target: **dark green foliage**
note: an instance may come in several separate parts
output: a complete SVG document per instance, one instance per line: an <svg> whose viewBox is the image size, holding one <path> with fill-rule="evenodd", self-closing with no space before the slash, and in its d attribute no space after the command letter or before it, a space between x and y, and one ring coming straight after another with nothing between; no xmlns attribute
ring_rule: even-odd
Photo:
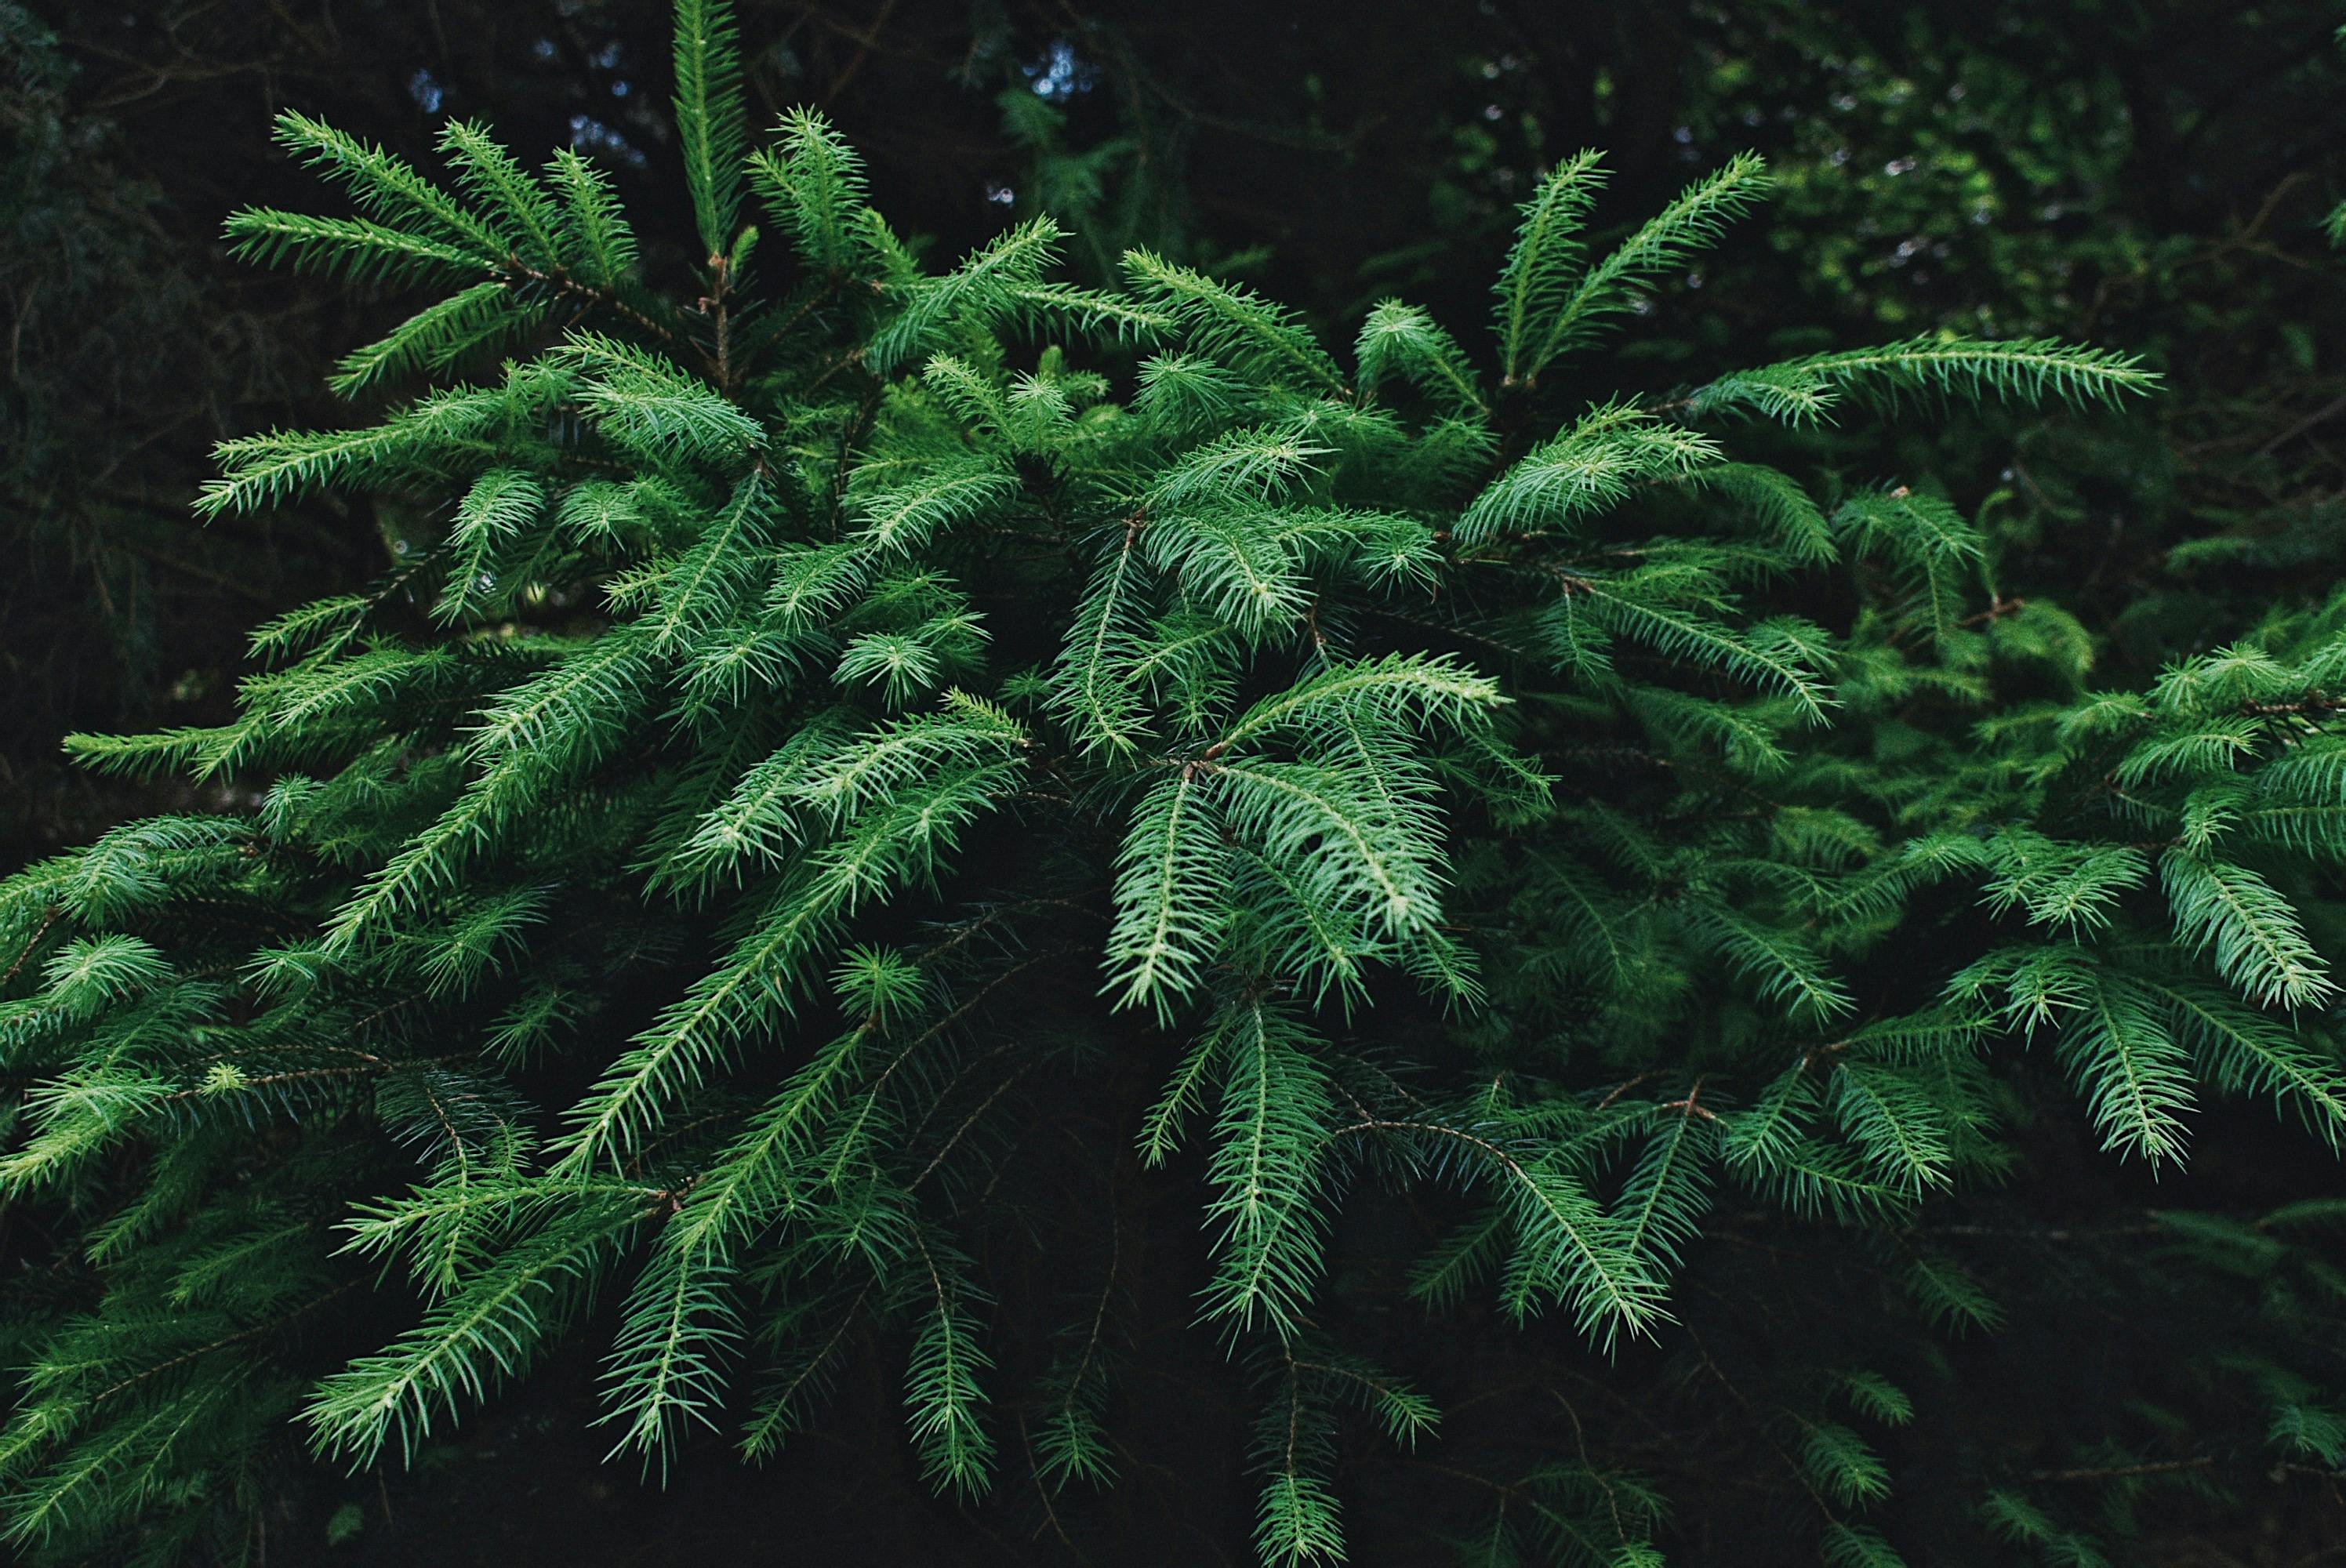
<svg viewBox="0 0 2346 1568"><path fill-rule="evenodd" d="M1437 1353L1451 1322L1588 1379L1616 1366L1659 1421L1694 1384L1801 1502L1793 1550L1828 1564L1931 1561L1930 1523L1903 1517L1895 1434L1944 1414L1952 1356L2002 1313L1935 1214L2011 1176L2032 1116L2090 1125L2106 1166L2178 1166L2210 1092L2273 1102L2325 1161L2346 1129L2346 1069L2324 1022L2346 833L2346 603L2281 610L2137 691L2089 689L2094 638L2051 602L2005 598L1978 523L1921 483L1854 485L1801 458L1811 426L1919 402L2129 405L2158 380L2125 355L2045 341L1926 336L1727 371L1661 395L1560 402L1553 379L1765 189L1759 158L1733 159L1613 247L1586 242L1598 162L1570 159L1526 202L1485 340L1396 300L1371 311L1350 364L1260 292L1136 249L1116 290L1059 282L1060 228L1039 215L933 272L869 205L854 152L805 112L750 150L724 5L678 6L677 122L699 245L678 298L652 288L608 189L574 156L533 175L473 125L446 130L453 186L300 116L282 136L352 194L356 218L247 210L229 229L250 255L434 288L419 313L344 364L351 390L481 367L365 424L229 442L203 509L231 517L325 489L398 496L434 519L415 559L372 588L272 622L228 725L74 743L93 768L233 780L240 809L140 820L0 884L11 1135L0 1185L50 1243L12 1288L21 1390L0 1442L9 1540L33 1561L238 1556L296 1441L331 1466L396 1468L576 1344L592 1348L612 1459L657 1472L740 1456L788 1466L843 1363L884 1369L916 1471L958 1507L1076 1509L1128 1479L1118 1417L1154 1340L1199 1329L1244 1390L1258 1556L1304 1564L1381 1549L1344 1522L1363 1466L1415 1462L1402 1552L1451 1543L1460 1562L1657 1562L1687 1479L1626 1420L1536 1452L1442 1420L1513 1386ZM2125 1266L2201 1308L2232 1405L2227 1479L2338 1465L2338 1281L2306 1206L2249 1222L2175 1210ZM1982 1532L2086 1562L2111 1518L2031 1483L2132 1462L2116 1452L2020 1475L1976 1459L1955 1478ZM1815 1364L1783 1367L1715 1340L1709 1296L1746 1288L1756 1319L1787 1298L1717 1255L1751 1216L1786 1239ZM1122 1279L1120 1195L1146 1186L1205 1239L1168 1317ZM1345 1221L1399 1196L1420 1206L1405 1303L1352 1300Z"/></svg>

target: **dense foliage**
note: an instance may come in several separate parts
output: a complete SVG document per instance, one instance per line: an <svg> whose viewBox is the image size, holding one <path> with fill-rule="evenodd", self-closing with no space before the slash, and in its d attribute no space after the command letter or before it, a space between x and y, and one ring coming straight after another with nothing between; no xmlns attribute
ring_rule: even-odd
<svg viewBox="0 0 2346 1568"><path fill-rule="evenodd" d="M898 229L956 255L1016 217L1047 209L1070 229L1072 275L1104 282L1131 245L1264 289L1339 338L1387 290L1468 321L1537 171L1587 144L1608 148L1612 216L1656 209L1695 173L1754 147L1780 184L1732 247L1662 286L1630 360L1608 361L1592 392L1655 388L1698 370L1932 329L2124 342L2168 373L2167 396L2083 448L2072 420L1964 419L1901 427L1886 471L1944 473L1951 496L2002 540L2014 592L2049 585L2099 634L2127 612L2104 666L2139 681L2172 653L2217 642L2337 558L2324 502L2340 482L2322 429L2340 390L2332 331L2346 269L2325 256L2316 224L2345 174L2331 108L2346 84L2328 9L2307 0L2216 10L2196 0L2119 0L2088 9L1821 0L1637 0L1597 19L1527 0L1414 0L1324 28L1229 0L933 0L881 14L868 0L742 0L746 87L760 125L795 103L819 103L862 152ZM245 627L307 598L355 586L382 562L385 526L366 498L331 494L205 525L189 514L214 440L272 425L341 422L322 382L335 353L397 320L398 291L239 267L216 240L221 215L251 200L301 205L301 173L269 142L267 107L328 115L423 160L444 118L491 116L513 145L589 149L624 191L657 272L677 276L689 256L666 107L665 10L629 0L284 0L268 6L11 0L0 8L0 54L20 92L0 153L13 246L0 270L12 374L0 391L0 538L9 636L0 655L0 857L13 866L183 798L62 767L56 739L68 730L219 721L231 706ZM2167 555L2236 518L2247 552Z"/></svg>
<svg viewBox="0 0 2346 1568"><path fill-rule="evenodd" d="M1998 542L1924 473L1882 478L1872 430L1988 402L2137 407L2157 380L2127 356L2045 340L1923 335L1694 373L1668 391L1589 396L1590 362L1768 190L1760 159L1729 159L1612 246L1591 244L1604 160L1562 158L1529 197L1480 329L1385 300L1341 356L1259 293L1136 249L1099 287L1058 281L1059 226L1039 214L934 273L868 204L855 154L812 113L752 138L725 8L690 0L678 15L676 137L700 267L681 294L655 288L606 177L568 149L533 173L469 120L444 128L449 185L315 119L284 117L283 142L351 194L351 216L248 209L229 229L247 257L431 290L423 309L339 367L348 395L446 381L369 423L230 441L202 509L231 517L339 488L393 519L394 571L264 626L230 723L74 743L94 769L204 779L236 809L137 820L0 885L13 1135L0 1174L35 1264L9 1283L20 1396L0 1441L11 1540L37 1561L249 1557L291 1505L317 1510L338 1469L397 1471L583 1344L597 1357L603 1437L657 1477L741 1458L790 1471L852 1389L882 1375L953 1552L1161 1553L1161 1471L1242 1452L1261 1561L1933 1561L1950 1548L2081 1563L2119 1550L2160 1484L2283 1494L2346 1466L2332 1186L2346 1077L2325 1028L2346 837L2346 602L2295 599L2134 688L2095 685L2096 638L2042 593L2008 594ZM2095 1172L2180 1168L2208 1098L2279 1106L2269 1212L2157 1211L2038 1268L2042 1127L2091 1128ZM2096 1401L2066 1401L2081 1358L2040 1328L2047 1296L2109 1308ZM2042 1359L2037 1404L1968 1399L1965 1357ZM1163 1446L1165 1389L1239 1409Z"/></svg>

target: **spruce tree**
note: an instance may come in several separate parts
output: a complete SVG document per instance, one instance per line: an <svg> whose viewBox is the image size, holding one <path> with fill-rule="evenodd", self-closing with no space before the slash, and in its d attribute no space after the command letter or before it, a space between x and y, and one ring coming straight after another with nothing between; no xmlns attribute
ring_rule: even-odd
<svg viewBox="0 0 2346 1568"><path fill-rule="evenodd" d="M1771 465L1783 434L1959 400L2119 404L2157 380L2127 356L2056 342L1923 338L1717 373L1666 397L1588 396L1582 364L1767 188L1758 159L1733 159L1609 247L1591 242L1603 159L1566 159L1525 206L1485 329L1462 334L1393 300L1339 353L1273 300L1142 250L1112 290L1054 280L1063 235L1037 215L940 272L870 207L856 155L812 112L753 136L722 0L679 3L675 115L700 264L680 289L656 287L606 177L570 150L532 170L474 123L444 127L444 180L300 115L280 138L350 197L345 216L248 209L228 229L249 258L414 288L422 308L339 367L340 391L400 398L377 418L228 442L202 509L219 515L332 487L375 494L406 523L395 570L260 628L232 724L71 743L87 767L206 780L233 809L138 820L0 885L10 1132L0 1180L32 1263L9 1282L17 1389L0 1447L7 1539L32 1562L244 1560L298 1451L347 1470L402 1466L572 1341L592 1343L611 1459L659 1477L679 1461L783 1464L850 1360L886 1357L912 1462L950 1506L1098 1513L1131 1479L1117 1415L1155 1337L1203 1333L1251 1391L1255 1554L1270 1565L1412 1553L1471 1563L1657 1562L1684 1496L1635 1463L1626 1420L1541 1454L1494 1443L1408 1471L1414 1540L1346 1531L1362 1441L1445 1455L1443 1411L1506 1391L1413 1376L1462 1312L1561 1334L1593 1369L1662 1355L1798 1502L1793 1560L1925 1562L1883 1451L1917 1412L1917 1343L1994 1328L1999 1304L1932 1217L2021 1173L2015 1132L2039 1115L2089 1124L2108 1161L2176 1170L2209 1092L2270 1101L2332 1151L2346 1128L2346 1072L2325 1029L2346 828L2346 598L2251 628L2137 693L2090 690L2091 634L2052 605L2003 598L1987 539L1932 487ZM2126 1256L2147 1275L2198 1280L2247 1436L2222 1457L2239 1480L2346 1465L2334 1396L2339 1276L2306 1242L2338 1209L2312 1200L2260 1221L2167 1215ZM1768 1367L1687 1328L1729 1204L1803 1239L1790 1298L1839 1297L1810 1365ZM2091 1563L2116 1508L1975 1461L1967 1517L2052 1562ZM1345 1299L1339 1219L1396 1192L1433 1219L1403 1318ZM1171 1321L1150 1321L1133 1271L1188 1265L1125 1232L1138 1190L1175 1203L1208 1245Z"/></svg>

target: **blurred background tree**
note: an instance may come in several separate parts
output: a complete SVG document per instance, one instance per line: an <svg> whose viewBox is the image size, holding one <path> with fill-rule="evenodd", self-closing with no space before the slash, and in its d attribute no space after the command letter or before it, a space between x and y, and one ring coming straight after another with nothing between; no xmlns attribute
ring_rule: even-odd
<svg viewBox="0 0 2346 1568"><path fill-rule="evenodd" d="M2168 658L2224 640L2276 601L2327 590L2346 555L2346 273L2320 227L2346 188L2346 73L2326 5L2145 0L2011 2L1411 0L1269 6L1229 0L742 0L757 113L818 104L866 154L880 205L944 256L1046 208L1076 229L1075 268L1096 275L1135 242L1250 277L1342 331L1387 291L1469 321L1537 172L1584 145L1606 148L1616 175L1598 223L1625 225L1740 148L1766 153L1783 190L1697 271L1657 298L1642 372L1665 387L1686 362L1734 363L1947 326L1979 335L2078 337L2142 352L2170 378L2167 395L2132 417L1959 415L1910 423L1899 468L1935 474L1991 533L2005 600L2048 593L2086 621L2111 684L2139 683ZM317 112L414 158L449 116L491 115L513 145L587 149L624 185L648 241L688 233L666 137L667 9L657 0L1 0L0 300L9 367L0 414L0 862L11 866L168 799L66 771L56 744L65 731L219 721L240 668L245 627L281 608L367 578L397 549L402 522L314 502L265 519L196 524L188 508L219 437L351 418L322 389L332 358L396 319L395 303L228 262L218 228L235 205L301 201L310 183L268 139L276 108ZM525 1402L466 1431L461 1466L427 1467L348 1526L347 1561L450 1561L430 1518L494 1503L586 1561L668 1561L756 1540L764 1513L738 1492L644 1492L592 1465L599 1448L566 1412ZM2339 1512L2158 1531L2152 1496L2151 1561L2313 1563L2341 1527ZM2077 1167L2074 1208L2047 1225L2122 1225L2154 1196L2055 1146L2042 1159ZM2192 1174L2193 1201L2257 1200L2256 1135L2215 1133ZM2045 1298L2112 1330L2126 1320L2124 1280L2098 1272L2092 1302L2059 1301L2077 1270L2045 1252ZM799 1484L881 1507L847 1452ZM500 1431L526 1430L531 1461L502 1460ZM2188 1362L2188 1344L2126 1348L2123 1354ZM1828 468L1845 460L1827 430L1804 456ZM1820 323L1813 341L1775 335L1782 321ZM2030 1441L1983 1420L1980 1443Z"/></svg>

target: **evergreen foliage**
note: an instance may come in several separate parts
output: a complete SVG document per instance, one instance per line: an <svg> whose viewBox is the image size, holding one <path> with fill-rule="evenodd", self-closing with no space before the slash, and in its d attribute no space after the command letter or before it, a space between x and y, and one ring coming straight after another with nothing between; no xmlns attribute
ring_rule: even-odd
<svg viewBox="0 0 2346 1568"><path fill-rule="evenodd" d="M1934 399L2124 404L2157 380L2127 356L2052 341L1925 337L1728 372L1664 397L1558 401L1554 377L1764 191L1759 159L1736 158L1608 249L1589 239L1601 163L1568 158L1525 204L1483 342L1396 300L1371 311L1349 365L1279 303L1140 249L1114 290L1056 281L1059 227L1038 215L937 272L870 207L856 155L817 115L792 114L751 150L726 6L688 0L678 10L676 121L702 261L674 298L652 286L608 184L573 153L532 173L477 126L451 122L445 184L329 126L288 115L281 139L350 194L354 216L243 211L228 232L251 258L430 290L418 313L342 365L349 392L451 378L367 424L228 442L203 510L226 516L335 488L434 506L436 538L375 587L272 622L227 726L74 742L88 767L233 780L247 809L139 820L0 884L10 1131L0 1189L54 1244L11 1289L18 1396L0 1441L7 1540L30 1561L230 1559L295 1444L340 1467L398 1466L574 1341L594 1346L612 1459L660 1473L724 1440L782 1465L846 1358L885 1358L914 1464L944 1498L1066 1498L1117 1484L1119 1387L1143 1330L1107 1217L1137 1184L1182 1193L1209 1252L1189 1299L1251 1395L1256 1553L1272 1565L1342 1560L1348 1454L1434 1451L1442 1403L1407 1378L1410 1335L1357 1335L1331 1284L1349 1206L1408 1193L1442 1220L1411 1281L1423 1311L1557 1319L1596 1359L1689 1350L1810 1501L1801 1548L1827 1564L1928 1560L1883 1450L1918 1414L1895 1349L1758 1407L1678 1320L1729 1194L1899 1286L1871 1348L1992 1329L1994 1298L1929 1239L1928 1206L2010 1174L2010 1135L2050 1083L2113 1161L2175 1167L2209 1093L2268 1100L2333 1152L2346 1130L2346 1067L2326 1026L2346 829L2346 599L2279 615L2137 692L2091 689L2092 638L2054 605L2004 597L1983 533L1932 489L1770 466L1772 432ZM2173 1264L2281 1296L2218 1370L2255 1410L2238 1474L2338 1466L2336 1283L2299 1247L2315 1211L2248 1226L2164 1217ZM1471 1562L1651 1563L1668 1539L1668 1491L1585 1443L1571 1461L1498 1449L1446 1459L1425 1523ZM2046 1561L2094 1561L2095 1512L1984 1471L1980 1517ZM1037 1301L1021 1268L1043 1250L1105 1284Z"/></svg>

